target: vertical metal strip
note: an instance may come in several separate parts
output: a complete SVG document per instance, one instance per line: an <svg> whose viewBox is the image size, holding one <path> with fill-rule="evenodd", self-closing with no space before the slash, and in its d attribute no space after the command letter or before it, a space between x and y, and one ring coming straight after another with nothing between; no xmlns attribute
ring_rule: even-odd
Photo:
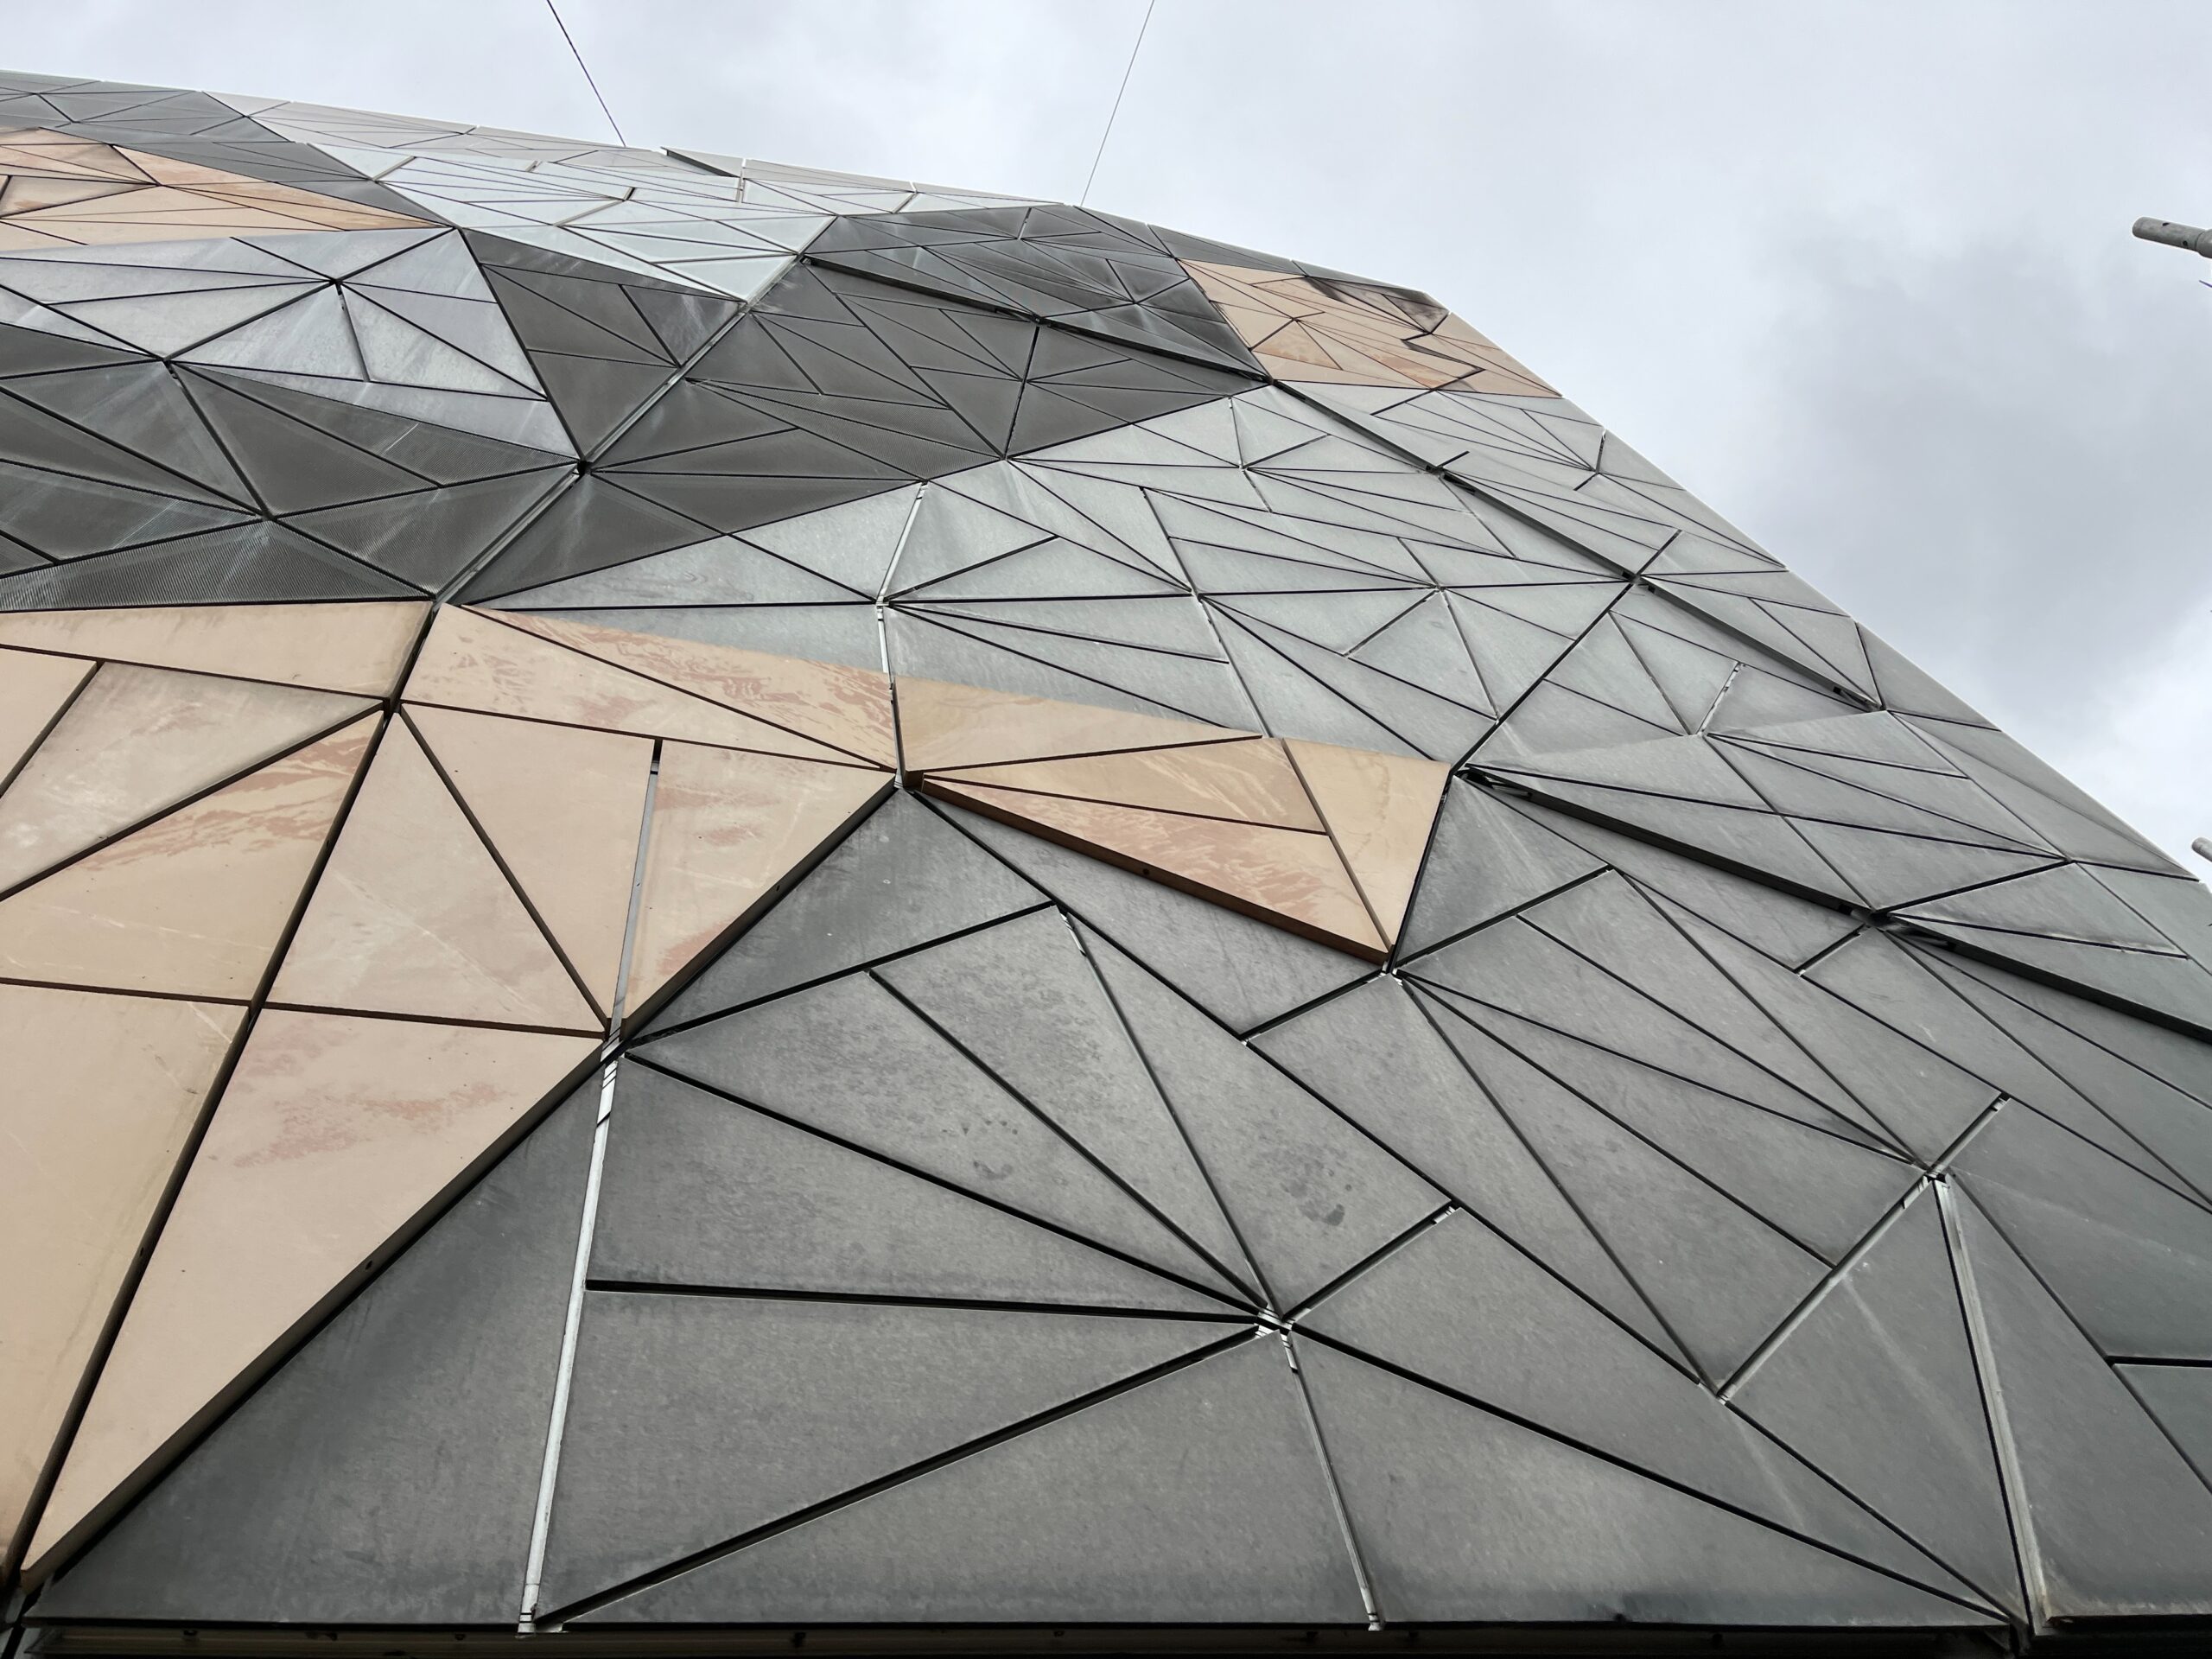
<svg viewBox="0 0 2212 1659"><path fill-rule="evenodd" d="M518 1633L535 1632L550 1527L578 1343L607 1149L631 970L642 906L643 891L661 760L660 744L656 741L647 780L618 976L607 1038L602 1046L600 1085L591 1153L556 1380L518 1620Z"/></svg>
<svg viewBox="0 0 2212 1659"><path fill-rule="evenodd" d="M1939 1208L1972 1358L1976 1372L2014 1542L2016 1560L2031 1625L2040 1623L2037 1610L2049 1600L2017 1449L2004 1403L2002 1382L1995 1370L1992 1344L1957 1209L1958 1197L1948 1178L1932 1179Z"/></svg>
<svg viewBox="0 0 2212 1659"><path fill-rule="evenodd" d="M1313 1446L1324 1476L1334 1517L1351 1562L1370 1631L1384 1628L1367 1567L1319 1424L1290 1330L1277 1328L1275 1332L1293 1376Z"/></svg>

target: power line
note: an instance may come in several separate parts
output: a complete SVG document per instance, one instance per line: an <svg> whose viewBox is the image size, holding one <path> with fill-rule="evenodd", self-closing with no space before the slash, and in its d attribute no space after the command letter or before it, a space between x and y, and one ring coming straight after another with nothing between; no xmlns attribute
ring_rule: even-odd
<svg viewBox="0 0 2212 1659"><path fill-rule="evenodd" d="M559 11L556 0L546 0L546 4L588 85L614 134L619 145L627 148L626 140Z"/></svg>
<svg viewBox="0 0 2212 1659"><path fill-rule="evenodd" d="M1078 198L1078 207L1085 204L1116 121L1157 1L1147 0L1146 10L1135 41L1111 110L1083 190Z"/></svg>

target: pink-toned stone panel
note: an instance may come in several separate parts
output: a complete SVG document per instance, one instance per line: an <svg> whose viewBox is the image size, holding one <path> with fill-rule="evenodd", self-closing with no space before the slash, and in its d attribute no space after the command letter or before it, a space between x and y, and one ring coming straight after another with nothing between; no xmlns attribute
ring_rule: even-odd
<svg viewBox="0 0 2212 1659"><path fill-rule="evenodd" d="M364 1010L588 1032L601 1028L603 1015L590 1007L404 721L390 723L271 989L271 1001L298 1007Z"/></svg>
<svg viewBox="0 0 2212 1659"><path fill-rule="evenodd" d="M1370 959L1380 959L1386 947L1327 835L1190 817L931 779L924 785L931 792L1189 892Z"/></svg>
<svg viewBox="0 0 2212 1659"><path fill-rule="evenodd" d="M370 715L71 864L0 902L0 976L242 1001L256 993L379 722Z"/></svg>
<svg viewBox="0 0 2212 1659"><path fill-rule="evenodd" d="M644 817L653 744L642 737L419 706L409 711L422 736L517 883L602 1011L613 1006Z"/></svg>
<svg viewBox="0 0 2212 1659"><path fill-rule="evenodd" d="M656 786L626 1006L632 1017L679 974L753 912L889 785L888 775L681 744L666 744Z"/></svg>
<svg viewBox="0 0 2212 1659"><path fill-rule="evenodd" d="M0 1281L0 1573L26 1519L26 1510L136 1253L245 1011L238 1007L0 984L0 1035L8 1045L10 1083L0 1101L0 1254L16 1268Z"/></svg>
<svg viewBox="0 0 2212 1659"><path fill-rule="evenodd" d="M0 798L0 888L5 888L339 725L370 707L366 699L329 692L121 664L102 665Z"/></svg>
<svg viewBox="0 0 2212 1659"><path fill-rule="evenodd" d="M501 613L503 621L726 706L846 753L853 759L887 767L896 764L890 679L879 672L545 617Z"/></svg>
<svg viewBox="0 0 2212 1659"><path fill-rule="evenodd" d="M1450 769L1444 763L1293 740L1287 747L1386 941L1395 944L1410 900Z"/></svg>
<svg viewBox="0 0 2212 1659"><path fill-rule="evenodd" d="M848 765L858 764L853 755L690 693L472 611L449 607L440 612L404 690L409 701Z"/></svg>
<svg viewBox="0 0 2212 1659"><path fill-rule="evenodd" d="M159 1468L165 1455L273 1363L314 1319L378 1265L515 1136L531 1109L585 1065L597 1047L594 1039L272 1009L261 1014L188 1170L109 1356L29 1550L34 1574Z"/></svg>
<svg viewBox="0 0 2212 1659"><path fill-rule="evenodd" d="M1281 745L1273 740L1256 739L1174 748L1155 749L938 772L940 782L973 784L1306 830L1319 830L1323 825Z"/></svg>
<svg viewBox="0 0 2212 1659"><path fill-rule="evenodd" d="M381 697L391 693L428 607L420 601L149 607L0 613L0 645Z"/></svg>

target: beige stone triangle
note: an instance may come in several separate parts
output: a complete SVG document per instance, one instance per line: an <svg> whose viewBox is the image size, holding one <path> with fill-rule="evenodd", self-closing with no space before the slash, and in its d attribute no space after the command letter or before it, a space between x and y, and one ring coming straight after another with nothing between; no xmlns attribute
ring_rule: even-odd
<svg viewBox="0 0 2212 1659"><path fill-rule="evenodd" d="M0 1574L110 1311L245 1010L242 1007L25 986L0 986L0 1027L8 1030L10 1083L0 1096L0 1259L17 1265L0 1281Z"/></svg>
<svg viewBox="0 0 2212 1659"><path fill-rule="evenodd" d="M264 1375L317 1319L395 1253L454 1193L511 1143L533 1108L586 1065L597 1048L594 1039L272 1009L261 1014L193 1160L107 1359L30 1548L29 1573L42 1573L154 1475L208 1421Z"/></svg>
<svg viewBox="0 0 2212 1659"><path fill-rule="evenodd" d="M891 784L887 774L673 743L664 746L653 802L636 940L632 950L626 1009L634 1018L679 974L766 904L857 815L870 806Z"/></svg>
<svg viewBox="0 0 2212 1659"><path fill-rule="evenodd" d="M653 744L644 737L418 706L410 715L481 830L602 1011L613 1007L645 813Z"/></svg>
<svg viewBox="0 0 2212 1659"><path fill-rule="evenodd" d="M1208 741L1252 737L1255 734L1175 719L903 677L897 681L899 726L905 766L911 772L931 772L1019 761L1186 745Z"/></svg>
<svg viewBox="0 0 2212 1659"><path fill-rule="evenodd" d="M38 741L92 668L89 662L0 649L0 785Z"/></svg>
<svg viewBox="0 0 2212 1659"><path fill-rule="evenodd" d="M1419 873L1450 769L1441 762L1291 740L1287 747L1387 943L1395 944Z"/></svg>
<svg viewBox="0 0 2212 1659"><path fill-rule="evenodd" d="M854 756L738 712L704 696L695 696L469 610L449 607L441 609L404 690L410 701L850 765Z"/></svg>
<svg viewBox="0 0 2212 1659"><path fill-rule="evenodd" d="M427 607L420 601L173 607L0 613L0 645L279 683L379 697L391 694Z"/></svg>
<svg viewBox="0 0 2212 1659"><path fill-rule="evenodd" d="M355 1009L589 1032L603 1027L404 721L391 721L271 989L272 1001L320 1008Z"/></svg>
<svg viewBox="0 0 2212 1659"><path fill-rule="evenodd" d="M861 760L887 767L896 764L889 677L879 672L702 643L669 636L638 633L550 617L502 613L505 622L785 728Z"/></svg>
<svg viewBox="0 0 2212 1659"><path fill-rule="evenodd" d="M1385 945L1327 835L948 782L933 777L925 784L928 791L1156 880L1371 960L1383 957Z"/></svg>
<svg viewBox="0 0 2212 1659"><path fill-rule="evenodd" d="M243 1001L254 995L377 728L372 715L239 779L0 901L0 976L62 983Z"/></svg>
<svg viewBox="0 0 2212 1659"><path fill-rule="evenodd" d="M0 798L0 889L3 889L341 723L371 706L363 697L110 662L99 669Z"/></svg>
<svg viewBox="0 0 2212 1659"><path fill-rule="evenodd" d="M932 774L939 783L965 783L1318 832L1324 827L1279 741L1256 739L939 772Z"/></svg>

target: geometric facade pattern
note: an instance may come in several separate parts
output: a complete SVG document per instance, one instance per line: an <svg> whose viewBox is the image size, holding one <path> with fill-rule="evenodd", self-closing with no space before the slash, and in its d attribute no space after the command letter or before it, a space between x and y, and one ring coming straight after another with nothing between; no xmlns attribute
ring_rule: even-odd
<svg viewBox="0 0 2212 1659"><path fill-rule="evenodd" d="M2212 893L1482 335L1423 294L1079 208L756 162L137 86L6 75L0 93L0 1008L14 1082L0 1108L0 1570L25 1652L406 1650L477 1638L631 1649L920 1644L1986 1650L2193 1643L2212 1622Z"/></svg>

